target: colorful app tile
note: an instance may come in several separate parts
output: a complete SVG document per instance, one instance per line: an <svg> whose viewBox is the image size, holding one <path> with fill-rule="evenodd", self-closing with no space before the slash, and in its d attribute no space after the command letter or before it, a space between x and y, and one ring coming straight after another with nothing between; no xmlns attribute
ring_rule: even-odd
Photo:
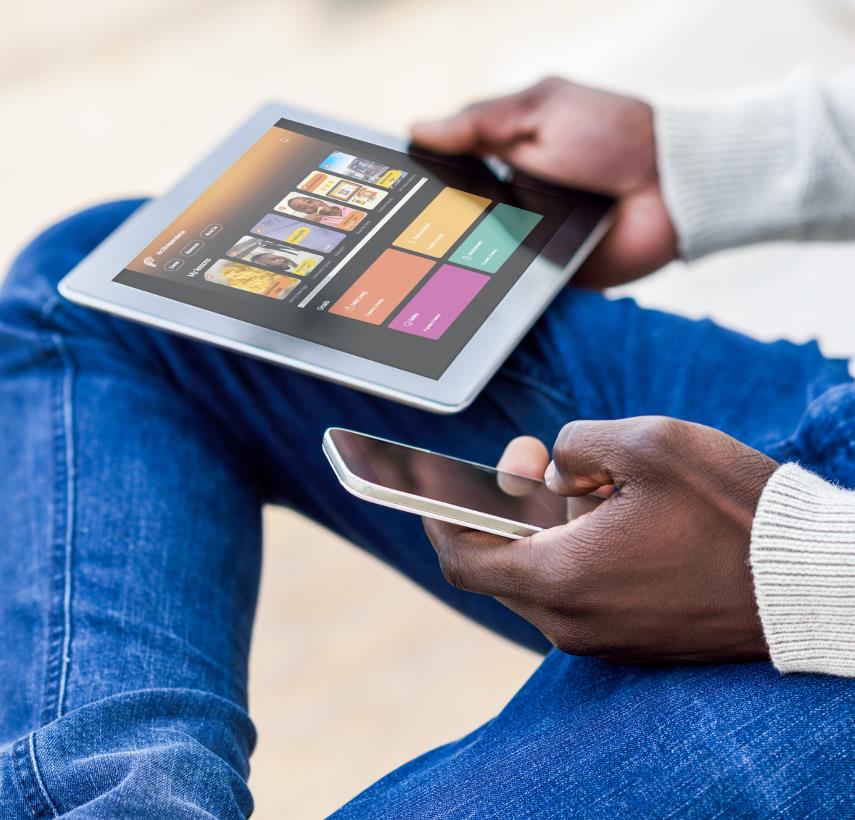
<svg viewBox="0 0 855 820"><path fill-rule="evenodd" d="M435 263L431 260L387 248L337 301L330 309L330 313L377 325L382 323L423 278Z"/></svg>
<svg viewBox="0 0 855 820"><path fill-rule="evenodd" d="M445 263L406 304L388 326L392 329L434 340L439 339L470 303L491 278L487 275L464 269Z"/></svg>
<svg viewBox="0 0 855 820"><path fill-rule="evenodd" d="M449 261L494 274L502 266L541 220L542 215L509 205L500 203L492 210L486 216L464 240L451 256Z"/></svg>
<svg viewBox="0 0 855 820"><path fill-rule="evenodd" d="M250 232L276 240L302 246L307 249L324 253L332 251L346 235L336 231L315 225L310 225L292 218L273 214L269 214L264 217L252 228Z"/></svg>
<svg viewBox="0 0 855 820"><path fill-rule="evenodd" d="M341 180L328 195L331 198L341 201L347 201L362 187L359 182L350 180Z"/></svg>
<svg viewBox="0 0 855 820"><path fill-rule="evenodd" d="M404 171L393 169L378 161L361 158L339 151L330 154L326 159L321 162L319 167L323 170L387 188L391 189L400 183L408 174Z"/></svg>
<svg viewBox="0 0 855 820"><path fill-rule="evenodd" d="M392 243L397 247L426 254L437 258L443 256L491 203L489 199L446 186Z"/></svg>
<svg viewBox="0 0 855 820"><path fill-rule="evenodd" d="M317 223L327 227L345 231L352 231L368 215L364 212L342 205L328 202L317 197L299 192L292 192L275 206L273 210L295 216L301 219Z"/></svg>
<svg viewBox="0 0 855 820"><path fill-rule="evenodd" d="M330 191L343 181L341 178L318 171L313 171L297 185L298 189L319 195L324 196L328 195Z"/></svg>
<svg viewBox="0 0 855 820"><path fill-rule="evenodd" d="M377 179L376 184L382 187L391 189L406 175L403 171L391 169L382 174L379 179Z"/></svg>
<svg viewBox="0 0 855 820"><path fill-rule="evenodd" d="M373 209L389 192L365 185L357 181L344 179L321 171L315 171L310 174L296 186L300 190L344 202L362 208Z"/></svg>
<svg viewBox="0 0 855 820"><path fill-rule="evenodd" d="M304 277L323 261L323 256L279 244L271 241L250 236L244 236L230 249L226 252L227 256L238 259L281 272Z"/></svg>
<svg viewBox="0 0 855 820"><path fill-rule="evenodd" d="M205 280L220 285L279 300L284 299L300 281L300 279L275 273L233 260L220 259L207 270L204 275Z"/></svg>
<svg viewBox="0 0 855 820"><path fill-rule="evenodd" d="M349 204L370 210L377 206L389 193L369 186L359 186L358 190L349 198Z"/></svg>

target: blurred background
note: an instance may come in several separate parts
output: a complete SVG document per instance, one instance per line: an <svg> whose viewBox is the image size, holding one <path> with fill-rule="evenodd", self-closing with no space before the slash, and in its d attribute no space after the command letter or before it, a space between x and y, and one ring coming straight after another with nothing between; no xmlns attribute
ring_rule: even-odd
<svg viewBox="0 0 855 820"><path fill-rule="evenodd" d="M855 58L855 17L847 0L597 0L485 0L413 2L406 0L122 0L80 0L72 4L35 0L5 7L0 37L0 174L7 202L0 231L0 272L32 234L73 210L105 199L161 193L265 100L279 100L392 132L403 132L413 119L448 112L470 101L520 87L548 73L657 99L682 98L773 79L804 63L829 71ZM268 509L264 573L251 670L251 710L260 734L251 780L259 819L322 817L392 768L427 749L462 735L497 712L534 669L539 659L463 620L373 560L289 512ZM628 290L643 303L718 320L763 337L820 338L828 354L855 353L855 327L844 291L855 296L852 247L815 245L809 248L771 246L718 255L687 270L678 263Z"/></svg>

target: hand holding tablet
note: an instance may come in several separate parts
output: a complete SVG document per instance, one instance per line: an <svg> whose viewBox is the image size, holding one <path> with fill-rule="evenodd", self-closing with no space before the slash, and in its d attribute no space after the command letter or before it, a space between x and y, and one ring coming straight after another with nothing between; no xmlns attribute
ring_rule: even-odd
<svg viewBox="0 0 855 820"><path fill-rule="evenodd" d="M313 115L271 106L262 110L171 192L143 208L61 282L61 292L70 299L435 411L452 413L470 403L606 229L611 199L530 181L521 185L499 179L484 163L417 153L402 142Z"/></svg>

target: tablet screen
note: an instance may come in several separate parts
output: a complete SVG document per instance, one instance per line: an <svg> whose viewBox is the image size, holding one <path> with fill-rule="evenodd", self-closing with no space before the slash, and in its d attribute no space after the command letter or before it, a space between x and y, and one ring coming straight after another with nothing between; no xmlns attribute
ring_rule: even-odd
<svg viewBox="0 0 855 820"><path fill-rule="evenodd" d="M438 379L567 219L576 204L573 196L502 182L484 166L405 153L283 119L279 121L115 277L118 282L433 379Z"/></svg>

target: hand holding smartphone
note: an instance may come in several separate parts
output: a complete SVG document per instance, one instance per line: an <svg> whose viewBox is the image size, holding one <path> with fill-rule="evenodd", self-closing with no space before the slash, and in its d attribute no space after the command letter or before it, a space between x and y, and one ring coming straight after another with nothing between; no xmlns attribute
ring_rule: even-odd
<svg viewBox="0 0 855 820"><path fill-rule="evenodd" d="M351 493L370 502L514 539L522 538L552 527L561 525L595 508L602 500L591 496L569 500L551 492L543 481L500 471L490 467L341 428L329 428L324 435L323 450L341 483Z"/></svg>

